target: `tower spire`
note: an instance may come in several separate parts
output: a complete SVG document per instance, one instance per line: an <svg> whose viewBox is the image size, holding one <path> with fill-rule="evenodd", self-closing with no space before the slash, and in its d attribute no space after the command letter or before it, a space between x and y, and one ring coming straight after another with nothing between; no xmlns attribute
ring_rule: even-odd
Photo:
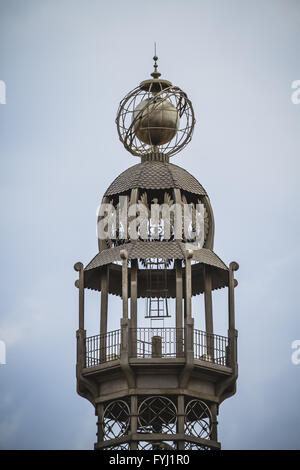
<svg viewBox="0 0 300 470"><path fill-rule="evenodd" d="M159 73L157 69L158 69L158 63L157 65L158 57L156 51L156 41L154 44L154 58L153 56L154 64L154 73L153 71L151 75L154 79L158 79L161 75L161 73Z"/></svg>

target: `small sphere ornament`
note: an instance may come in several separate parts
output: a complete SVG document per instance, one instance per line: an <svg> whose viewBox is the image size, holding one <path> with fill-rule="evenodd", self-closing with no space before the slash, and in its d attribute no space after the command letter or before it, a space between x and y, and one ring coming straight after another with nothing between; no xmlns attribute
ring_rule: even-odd
<svg viewBox="0 0 300 470"><path fill-rule="evenodd" d="M175 136L179 126L179 117L178 112L174 105L167 99L153 97L153 99L147 99L140 102L135 109L133 113L134 131L139 140L146 144L157 146L165 144L171 140Z"/></svg>
<svg viewBox="0 0 300 470"><path fill-rule="evenodd" d="M128 151L134 155L142 157L153 154L162 154L166 156L174 155L184 148L191 139L195 122L194 113L192 105L186 94L179 87L173 86L171 82L160 78L160 74L157 70L157 56L155 56L154 72L151 74L153 78L142 82L139 86L126 95L120 104L116 120L117 128L120 140Z"/></svg>

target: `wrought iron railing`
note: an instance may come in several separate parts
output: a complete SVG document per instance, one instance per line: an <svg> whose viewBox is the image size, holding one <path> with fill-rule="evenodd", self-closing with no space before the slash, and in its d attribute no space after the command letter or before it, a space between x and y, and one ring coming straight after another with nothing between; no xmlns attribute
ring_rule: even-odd
<svg viewBox="0 0 300 470"><path fill-rule="evenodd" d="M136 341L136 352L135 356L139 358L164 357L179 357L183 356L184 346L184 332L183 328L174 328L168 327L166 328L143 328L131 329L131 336L133 340L133 345Z"/></svg>
<svg viewBox="0 0 300 470"><path fill-rule="evenodd" d="M209 334L205 332L200 330L194 329L194 358L202 360L220 365L226 366L229 362L229 347L228 338L223 336L213 334Z"/></svg>
<svg viewBox="0 0 300 470"><path fill-rule="evenodd" d="M121 331L122 330L116 330L110 332L105 335L97 335L86 338L86 367L90 367L105 362L111 361L120 358Z"/></svg>
<svg viewBox="0 0 300 470"><path fill-rule="evenodd" d="M129 356L133 358L152 358L156 357L167 358L179 358L184 356L184 328L129 328ZM200 330L194 329L193 349L194 353L194 358L200 360L224 366L229 365L230 362L228 338L220 335L209 334ZM121 342L121 330L116 330L103 335L97 335L86 338L86 367L90 367L120 358Z"/></svg>

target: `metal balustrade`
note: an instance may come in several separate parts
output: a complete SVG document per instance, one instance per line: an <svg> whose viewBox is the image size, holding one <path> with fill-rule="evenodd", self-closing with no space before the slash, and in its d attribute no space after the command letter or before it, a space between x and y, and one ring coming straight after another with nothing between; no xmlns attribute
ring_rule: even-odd
<svg viewBox="0 0 300 470"><path fill-rule="evenodd" d="M184 332L183 328L170 328L142 328L132 329L132 335L136 335L136 345L137 343L136 357L141 358L150 358L154 356L169 357L182 357L184 349ZM161 353L157 352L154 354L153 350L155 342L157 338L161 338Z"/></svg>
<svg viewBox="0 0 300 470"><path fill-rule="evenodd" d="M184 357L184 328L129 328L129 357L136 358L180 358ZM230 361L229 348L229 342L227 337L207 333L201 330L193 329L193 344L194 358L200 360L224 366L229 365ZM103 335L97 335L86 338L86 367L90 367L121 358L120 357L121 343L121 330L116 330Z"/></svg>
<svg viewBox="0 0 300 470"><path fill-rule="evenodd" d="M223 336L213 334L209 334L205 332L200 330L194 329L194 358L197 359L225 366L229 364L229 345L228 338Z"/></svg>
<svg viewBox="0 0 300 470"><path fill-rule="evenodd" d="M121 331L122 330L116 330L103 335L97 335L86 338L86 367L89 367L120 358Z"/></svg>

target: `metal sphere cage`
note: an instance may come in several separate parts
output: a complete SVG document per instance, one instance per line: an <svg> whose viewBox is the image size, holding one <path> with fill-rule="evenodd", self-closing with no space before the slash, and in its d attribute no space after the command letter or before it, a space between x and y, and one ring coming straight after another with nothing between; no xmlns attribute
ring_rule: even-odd
<svg viewBox="0 0 300 470"><path fill-rule="evenodd" d="M127 94L124 99L120 102L116 120L117 128L120 140L128 151L132 154L141 157L153 153L160 153L167 156L174 155L184 148L191 140L195 122L194 111L191 103L186 94L179 87L171 85L166 87L164 81L156 80L149 80L148 86L142 86L143 83ZM170 117L172 110L176 114L175 118ZM143 130L140 132L142 122Z"/></svg>

